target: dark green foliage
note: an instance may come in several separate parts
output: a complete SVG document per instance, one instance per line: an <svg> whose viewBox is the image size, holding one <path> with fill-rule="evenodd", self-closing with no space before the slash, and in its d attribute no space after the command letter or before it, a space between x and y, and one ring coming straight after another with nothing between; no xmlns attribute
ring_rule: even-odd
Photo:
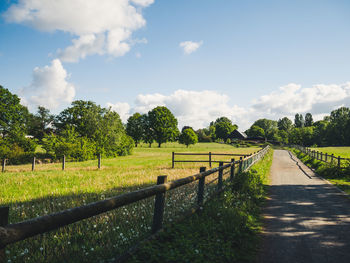
<svg viewBox="0 0 350 263"><path fill-rule="evenodd" d="M141 117L141 122L143 134L142 135L142 139L144 142L149 144L149 146L150 148L155 139L155 134L153 129L152 129L149 117L147 114L143 114Z"/></svg>
<svg viewBox="0 0 350 263"><path fill-rule="evenodd" d="M250 127L256 126L262 128L264 132L264 137L269 140L275 140L275 138L277 135L278 134L277 121L266 119L260 119L256 121L255 121L253 125ZM250 129L247 131L249 135L251 133ZM256 129L255 127L254 129Z"/></svg>
<svg viewBox="0 0 350 263"><path fill-rule="evenodd" d="M201 129L197 129L199 130L195 131L197 135L199 143L200 142L212 142L212 138L211 138L209 129L205 128Z"/></svg>
<svg viewBox="0 0 350 263"><path fill-rule="evenodd" d="M134 114L128 118L127 122L126 129L127 134L133 138L136 147L142 138L143 134L143 128L141 115L140 113L136 113Z"/></svg>
<svg viewBox="0 0 350 263"><path fill-rule="evenodd" d="M182 130L181 128L181 134L184 130L188 129L192 129L194 132L194 129L190 126L183 126Z"/></svg>
<svg viewBox="0 0 350 263"><path fill-rule="evenodd" d="M283 130L287 132L291 130L293 128L293 124L291 120L289 118L285 117L283 118L278 120L278 124L277 122L278 128L279 130Z"/></svg>
<svg viewBox="0 0 350 263"><path fill-rule="evenodd" d="M305 118L305 125L303 126L308 127L314 126L313 125L313 118L311 113L306 113Z"/></svg>
<svg viewBox="0 0 350 263"><path fill-rule="evenodd" d="M44 137L45 135L50 133L53 129L48 127L53 121L54 120L54 116L50 114L49 110L41 106L39 106L37 112L37 114L33 115L32 114L29 116L28 125L28 133L33 136L37 139L41 141Z"/></svg>
<svg viewBox="0 0 350 263"><path fill-rule="evenodd" d="M178 123L176 119L169 109L163 106L159 106L148 112L148 118L149 124L154 134L154 138L160 148L162 143L169 141L173 141L177 139L179 132L177 126Z"/></svg>
<svg viewBox="0 0 350 263"><path fill-rule="evenodd" d="M196 134L193 130L192 128L188 128L184 130L183 131L179 137L179 143L181 144L185 144L187 147L192 144L196 144L198 142L198 138Z"/></svg>
<svg viewBox="0 0 350 263"><path fill-rule="evenodd" d="M298 114L298 113L295 115L294 124L296 128L300 128L304 127L304 120L302 114Z"/></svg>
<svg viewBox="0 0 350 263"><path fill-rule="evenodd" d="M217 118L216 121L211 123L209 129L212 135L212 139L220 139L224 141L226 141L234 130L238 128L238 126L233 124L232 125L232 121L226 117L219 117L221 118Z"/></svg>
<svg viewBox="0 0 350 263"><path fill-rule="evenodd" d="M253 125L250 129L246 132L249 137L255 137L253 138L259 137L265 138L263 137L265 137L265 133L263 129L264 128L258 127L260 126Z"/></svg>

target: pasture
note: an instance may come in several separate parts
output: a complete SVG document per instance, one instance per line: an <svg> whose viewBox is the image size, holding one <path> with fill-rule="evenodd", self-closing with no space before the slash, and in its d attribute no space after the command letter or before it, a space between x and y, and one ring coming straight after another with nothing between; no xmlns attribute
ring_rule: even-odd
<svg viewBox="0 0 350 263"><path fill-rule="evenodd" d="M312 148L310 149L314 150L329 154L329 155L333 154L337 157L340 156L343 158L350 158L350 147L315 147L317 148Z"/></svg>
<svg viewBox="0 0 350 263"><path fill-rule="evenodd" d="M171 169L171 152L207 152L248 154L259 150L259 148L236 148L228 145L212 143L200 143L194 146L187 148L176 143L168 143L159 148L146 146L135 148L134 155L102 160L102 169L98 171L96 160L77 163L66 163L66 171L61 171L61 164L47 164L37 165L36 171L30 172L31 165L7 166L7 171L1 175L0 180L2 187L0 191L0 205L10 205L10 212L9 223L17 222L103 199L143 187L154 184L158 175L168 175L168 180L172 180L198 173L199 166L209 166L205 163L198 163L176 164L175 169ZM153 197L139 203L79 222L56 231L39 236L6 247L7 258L12 262L74 262L107 262L149 231L153 208ZM189 187L187 192L174 190L167 198L167 211L165 218L171 222L182 211L189 208L182 204L184 199L194 200L193 188ZM214 157L218 160L230 160L230 157ZM178 207L178 211L172 211L174 207ZM60 255L59 259L55 259L55 255Z"/></svg>

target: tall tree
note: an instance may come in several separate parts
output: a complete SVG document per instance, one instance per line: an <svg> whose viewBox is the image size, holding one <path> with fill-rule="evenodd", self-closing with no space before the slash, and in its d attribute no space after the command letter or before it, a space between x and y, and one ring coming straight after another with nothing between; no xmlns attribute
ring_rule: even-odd
<svg viewBox="0 0 350 263"><path fill-rule="evenodd" d="M265 139L272 140L274 139L274 134L277 133L277 121L266 119L260 119L256 121L255 121L252 126L257 126L263 129L264 130L265 138Z"/></svg>
<svg viewBox="0 0 350 263"><path fill-rule="evenodd" d="M154 132L154 137L158 144L158 147L161 147L161 144L175 139L179 134L179 132L177 126L178 123L176 118L174 116L169 109L163 106L159 106L148 112L148 114L150 125Z"/></svg>
<svg viewBox="0 0 350 263"><path fill-rule="evenodd" d="M304 127L304 122L303 115L298 113L295 115L294 124L296 128L299 128Z"/></svg>
<svg viewBox="0 0 350 263"><path fill-rule="evenodd" d="M313 118L311 113L306 113L305 118L305 125L303 126L308 127L314 126L313 125Z"/></svg>
<svg viewBox="0 0 350 263"><path fill-rule="evenodd" d="M232 124L232 122L229 118L225 117L219 117L221 118L217 118L215 122L212 124L215 128L214 127L215 134L215 138L221 139L225 141L229 138L230 134L236 129L238 128L237 125Z"/></svg>
<svg viewBox="0 0 350 263"><path fill-rule="evenodd" d="M142 135L142 141L149 144L149 146L150 148L155 139L155 136L154 131L151 126L148 114L144 114L142 115L141 116L141 122L143 134Z"/></svg>
<svg viewBox="0 0 350 263"><path fill-rule="evenodd" d="M293 124L291 120L287 117L285 117L283 118L278 120L277 126L278 124L278 129L281 130L288 132L289 131L293 128Z"/></svg>
<svg viewBox="0 0 350 263"><path fill-rule="evenodd" d="M137 147L138 144L142 138L144 132L143 129L141 114L139 113L135 113L127 119L126 131L128 135L132 137L135 143L135 147Z"/></svg>
<svg viewBox="0 0 350 263"><path fill-rule="evenodd" d="M50 115L50 110L45 108L46 107L39 106L36 114L35 115L31 115L28 125L28 133L41 141L44 138L45 134L49 134L52 130L53 129L48 126L50 126L54 119L54 115Z"/></svg>

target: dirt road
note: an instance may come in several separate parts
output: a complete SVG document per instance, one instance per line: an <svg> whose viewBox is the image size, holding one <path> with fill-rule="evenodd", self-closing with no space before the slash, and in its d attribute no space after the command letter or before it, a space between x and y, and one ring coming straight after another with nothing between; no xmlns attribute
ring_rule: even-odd
<svg viewBox="0 0 350 263"><path fill-rule="evenodd" d="M321 263L325 262L346 263L350 263L350 201L341 194L337 189L330 185L325 181L315 176L313 172L287 151L281 150L275 150L271 173L270 201L269 199L263 213L265 217L265 228L263 234L263 242L261 253L259 253L258 262L265 263L269 262L284 263L294 262Z"/></svg>

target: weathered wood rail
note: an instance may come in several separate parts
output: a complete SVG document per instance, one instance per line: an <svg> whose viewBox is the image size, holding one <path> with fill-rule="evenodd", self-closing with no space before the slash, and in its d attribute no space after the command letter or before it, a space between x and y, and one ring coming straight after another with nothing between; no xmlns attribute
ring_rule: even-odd
<svg viewBox="0 0 350 263"><path fill-rule="evenodd" d="M198 162L203 163L209 163L209 167L212 167L212 163L219 163L221 162L226 163L230 163L230 161L218 161L212 160L212 157L215 156L234 156L241 157L245 158L252 155L253 154L235 154L215 153L210 152L206 153L180 153L172 152L172 168L176 167L175 166L175 163ZM206 160L175 160L175 156L208 156L208 159Z"/></svg>
<svg viewBox="0 0 350 263"><path fill-rule="evenodd" d="M197 174L170 182L166 182L166 176L158 176L157 185L152 186L135 191L123 194L104 200L73 208L47 215L12 224L8 224L9 207L0 207L0 263L6 262L5 247L10 244L41 234L60 228L79 221L143 200L150 197L155 196L155 203L153 221L151 233L157 233L162 227L164 208L165 193L170 190L183 186L198 180L197 203L198 207L203 205L204 199L205 178L211 174L218 173L217 193L223 190L223 176L225 169L230 175L229 180L233 179L235 175L235 168L238 168L238 173L244 172L265 155L269 149L269 145L256 153L236 161L234 159L229 163L225 165L221 161L218 167L206 171L205 167L201 167L200 172Z"/></svg>
<svg viewBox="0 0 350 263"><path fill-rule="evenodd" d="M292 145L289 147L295 148L300 151L314 159L327 163L333 164L335 165L340 169L345 167L342 167L342 161L346 161L350 162L350 159L348 158L343 158L340 156L337 157L332 154L325 153L313 150L310 148L298 145Z"/></svg>

